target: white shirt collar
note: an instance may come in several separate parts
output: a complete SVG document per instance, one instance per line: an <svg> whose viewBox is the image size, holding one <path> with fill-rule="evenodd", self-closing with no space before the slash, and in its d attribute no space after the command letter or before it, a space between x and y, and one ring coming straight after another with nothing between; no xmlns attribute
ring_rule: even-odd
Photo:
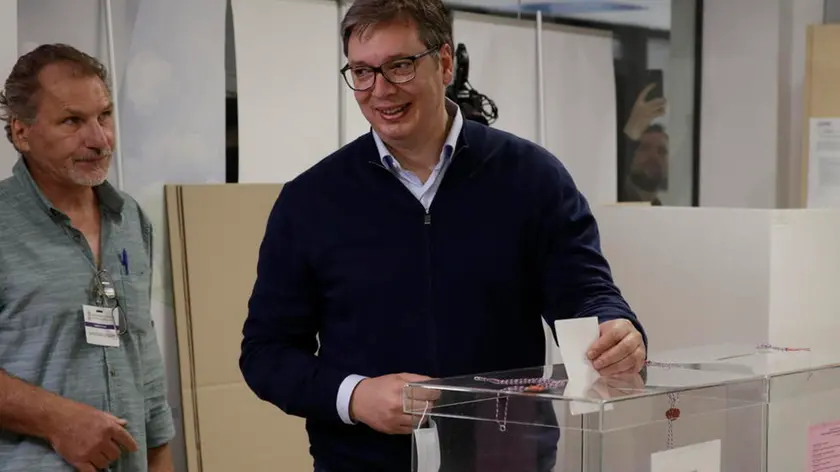
<svg viewBox="0 0 840 472"><path fill-rule="evenodd" d="M463 127L463 116L457 104L446 97L445 102L445 107L449 116L453 117L453 121L442 150L439 165L452 156L459 136ZM372 129L371 131L383 164L387 167L394 167L401 168L398 162L392 155L376 131Z"/></svg>

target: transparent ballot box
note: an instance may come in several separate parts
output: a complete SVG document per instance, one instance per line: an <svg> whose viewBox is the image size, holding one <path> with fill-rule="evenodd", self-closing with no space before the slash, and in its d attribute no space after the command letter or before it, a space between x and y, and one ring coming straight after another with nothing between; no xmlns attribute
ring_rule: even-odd
<svg viewBox="0 0 840 472"><path fill-rule="evenodd" d="M404 392L404 409L415 418L412 471L417 472L708 472L730 471L759 472L764 468L765 444L766 379L742 367L716 364L709 369L676 369L650 366L635 376L602 377L582 384L568 381L562 365L435 380L409 384Z"/></svg>
<svg viewBox="0 0 840 472"><path fill-rule="evenodd" d="M827 472L840 471L840 351L812 351L806 347L777 347L765 345L755 346L724 345L665 353L658 357L673 368L684 368L694 362L709 363L720 363L748 370L767 379L768 396L767 415L767 450L766 471L771 472Z"/></svg>

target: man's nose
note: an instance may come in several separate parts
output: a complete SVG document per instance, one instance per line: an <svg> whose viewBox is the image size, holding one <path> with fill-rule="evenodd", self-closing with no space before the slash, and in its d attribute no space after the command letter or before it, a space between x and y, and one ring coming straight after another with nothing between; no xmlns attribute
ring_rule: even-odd
<svg viewBox="0 0 840 472"><path fill-rule="evenodd" d="M111 131L100 123L97 121L92 123L91 123L86 126L85 141L86 147L90 148L103 149L110 147L110 141Z"/></svg>
<svg viewBox="0 0 840 472"><path fill-rule="evenodd" d="M395 92L396 86L386 79L382 73L377 73L375 76L374 84L372 88L372 92L374 96L378 97L382 97L390 95Z"/></svg>

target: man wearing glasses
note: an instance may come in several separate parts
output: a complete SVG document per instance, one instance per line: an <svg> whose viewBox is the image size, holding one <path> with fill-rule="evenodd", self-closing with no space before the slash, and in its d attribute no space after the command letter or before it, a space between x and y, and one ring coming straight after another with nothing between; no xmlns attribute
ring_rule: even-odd
<svg viewBox="0 0 840 472"><path fill-rule="evenodd" d="M589 353L602 374L640 372L645 356L646 343L639 323L615 286L600 250L596 224L585 200L560 162L546 151L525 140L464 119L456 105L445 98L445 88L452 79L454 63L450 22L441 0L355 0L342 22L342 35L348 64L340 71L373 129L285 185L269 217L244 332L240 363L245 379L257 395L288 413L305 417L316 471L410 471L412 417L403 413L403 386L411 381L543 365L545 344L541 320L596 315L601 322L601 336ZM471 447L470 435L444 447Z"/></svg>
<svg viewBox="0 0 840 472"><path fill-rule="evenodd" d="M0 102L7 137L21 156L10 178L0 182L0 426L0 471L70 471L169 472L174 470L168 443L174 435L173 419L165 397L163 366L150 315L152 228L136 202L107 183L114 137L112 106L105 68L95 59L67 45L43 45L20 58L5 83Z"/></svg>

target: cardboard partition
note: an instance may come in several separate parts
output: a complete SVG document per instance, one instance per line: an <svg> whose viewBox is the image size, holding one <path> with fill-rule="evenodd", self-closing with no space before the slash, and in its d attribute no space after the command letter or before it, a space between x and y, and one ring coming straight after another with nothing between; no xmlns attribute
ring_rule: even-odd
<svg viewBox="0 0 840 472"><path fill-rule="evenodd" d="M171 255L178 350L180 365L182 406L188 472L270 471L310 472L313 468L303 419L284 414L277 408L257 398L245 383L238 366L243 324L247 314L247 303L255 280L259 246L263 237L268 215L283 186L276 184L220 184L216 185L172 185L165 188Z"/></svg>
<svg viewBox="0 0 840 472"><path fill-rule="evenodd" d="M840 24L820 24L807 26L805 75L803 95L803 110L802 161L801 202L804 207L822 206L825 201L809 201L815 190L812 184L831 177L829 166L824 171L819 162L820 156L811 155L817 138L811 134L813 120L824 120L835 123L834 127L836 132L836 123L840 118L840 89L837 85L840 81ZM839 184L835 181L826 187L835 187Z"/></svg>

